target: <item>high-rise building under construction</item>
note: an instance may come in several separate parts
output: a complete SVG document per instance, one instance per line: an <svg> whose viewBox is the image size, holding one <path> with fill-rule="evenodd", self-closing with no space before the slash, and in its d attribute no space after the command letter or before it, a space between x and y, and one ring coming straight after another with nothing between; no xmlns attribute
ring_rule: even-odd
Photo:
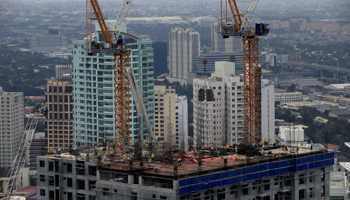
<svg viewBox="0 0 350 200"><path fill-rule="evenodd" d="M74 119L74 144L79 145L95 145L101 140L106 137L114 137L115 118L114 115L114 72L114 57L110 54L100 53L89 55L86 49L86 40L73 41L73 79ZM135 73L139 86L140 91L152 125L153 127L154 117L153 61L152 40L144 40L132 35L122 32L121 35L127 43L126 48L131 51L129 62ZM147 139L148 135L146 125L139 120L131 95L130 102L130 139L137 139L140 132L144 140ZM96 35L96 40L99 41L103 40L102 34L99 30Z"/></svg>

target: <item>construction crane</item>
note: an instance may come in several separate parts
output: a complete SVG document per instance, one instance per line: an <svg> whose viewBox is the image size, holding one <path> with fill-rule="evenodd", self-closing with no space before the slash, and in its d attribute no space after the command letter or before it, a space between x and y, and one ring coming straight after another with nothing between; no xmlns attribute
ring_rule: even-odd
<svg viewBox="0 0 350 200"><path fill-rule="evenodd" d="M263 24L261 23L255 24L255 29L248 26L251 20L258 2L258 0L251 0L245 14L241 14L239 11L236 0L225 0L226 4L226 16L224 21L222 14L223 6L222 0L221 1L221 35L225 38L232 36L242 37L243 47L243 63L244 85L244 143L260 143L261 121L260 117L261 113L260 103L261 93L261 83L258 58L258 36L266 36L269 32L269 24ZM229 21L227 15L227 3L228 3L233 17L233 21Z"/></svg>
<svg viewBox="0 0 350 200"><path fill-rule="evenodd" d="M9 200L10 196L16 191L20 180L20 169L25 166L26 161L27 149L31 144L37 124L41 115L47 115L47 105L43 103L39 104L38 104L31 109L31 115L28 117L27 122L25 126L24 133L19 144L18 150L16 156L11 165L11 167L8 175L9 179L9 181L6 189L4 194L4 198L5 200Z"/></svg>
<svg viewBox="0 0 350 200"><path fill-rule="evenodd" d="M146 109L142 99L135 75L134 76L134 71L131 67L127 69L127 77L129 81L133 97L135 104L136 109L139 117L143 117L144 120L149 134L150 136L150 142L153 143L154 143L156 138L155 137Z"/></svg>
<svg viewBox="0 0 350 200"><path fill-rule="evenodd" d="M130 53L125 48L125 41L120 35L121 28L126 18L129 8L133 7L131 0L125 0L118 15L117 21L114 26L113 30L109 30L106 23L107 17L103 15L97 0L86 0L86 34L87 50L89 55L100 53L112 53L114 58L114 99L115 129L115 135L114 144L120 148L121 155L125 153L126 147L130 145L129 128L130 115L129 110L130 110L129 99L129 82L127 78L126 71L129 66L129 59ZM96 35L92 33L92 20L96 20L100 26L104 41L98 42L93 40Z"/></svg>

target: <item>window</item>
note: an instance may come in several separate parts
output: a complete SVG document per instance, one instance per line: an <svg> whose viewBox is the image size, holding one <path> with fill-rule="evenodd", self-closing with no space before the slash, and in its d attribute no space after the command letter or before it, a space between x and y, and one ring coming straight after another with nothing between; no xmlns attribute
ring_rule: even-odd
<svg viewBox="0 0 350 200"><path fill-rule="evenodd" d="M54 186L54 177L53 176L49 176L49 184L50 186Z"/></svg>
<svg viewBox="0 0 350 200"><path fill-rule="evenodd" d="M313 198L314 196L314 188L309 188L309 198Z"/></svg>
<svg viewBox="0 0 350 200"><path fill-rule="evenodd" d="M67 173L72 173L72 164L71 163L67 163Z"/></svg>
<svg viewBox="0 0 350 200"><path fill-rule="evenodd" d="M305 198L305 189L301 189L303 190L299 190L299 199L301 200Z"/></svg>
<svg viewBox="0 0 350 200"><path fill-rule="evenodd" d="M72 187L73 186L72 183L72 178L67 178L67 187Z"/></svg>
<svg viewBox="0 0 350 200"><path fill-rule="evenodd" d="M103 195L105 196L109 196L109 188L103 188Z"/></svg>
<svg viewBox="0 0 350 200"><path fill-rule="evenodd" d="M167 199L167 197L165 196L160 196L160 199Z"/></svg>
<svg viewBox="0 0 350 200"><path fill-rule="evenodd" d="M45 191L46 190L42 189L40 191L40 196L45 196Z"/></svg>
<svg viewBox="0 0 350 200"><path fill-rule="evenodd" d="M40 175L40 182L45 182L45 175Z"/></svg>
<svg viewBox="0 0 350 200"><path fill-rule="evenodd" d="M45 167L45 161L40 161L40 167Z"/></svg>
<svg viewBox="0 0 350 200"><path fill-rule="evenodd" d="M54 166L53 162L49 162L49 171L54 171Z"/></svg>

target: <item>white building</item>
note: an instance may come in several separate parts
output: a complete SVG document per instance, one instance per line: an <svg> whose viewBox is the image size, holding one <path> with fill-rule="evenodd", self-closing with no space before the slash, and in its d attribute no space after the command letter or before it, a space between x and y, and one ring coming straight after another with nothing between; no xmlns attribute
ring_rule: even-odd
<svg viewBox="0 0 350 200"><path fill-rule="evenodd" d="M23 92L6 92L2 90L2 87L0 87L0 108L1 106L0 113L0 168L4 168L11 167L12 162L14 159L18 150L18 145L20 142L24 133L24 113Z"/></svg>
<svg viewBox="0 0 350 200"><path fill-rule="evenodd" d="M230 37L225 39L221 36L220 32L222 31L220 29L221 25L221 21L216 21L218 22L214 22L211 28L211 50L214 51L218 51L228 53L241 52L242 50L242 41L240 37Z"/></svg>
<svg viewBox="0 0 350 200"><path fill-rule="evenodd" d="M174 79L179 79L187 82L188 74L189 72L193 72L195 64L195 57L200 55L200 37L199 33L192 28L184 28L176 27L171 29L171 31L169 34L169 76Z"/></svg>
<svg viewBox="0 0 350 200"><path fill-rule="evenodd" d="M301 101L303 100L302 95L302 93L300 92L289 92L285 93L275 93L275 101L283 103L284 102Z"/></svg>
<svg viewBox="0 0 350 200"><path fill-rule="evenodd" d="M185 96L177 96L176 101L176 143L177 149L188 151L188 108L187 97Z"/></svg>
<svg viewBox="0 0 350 200"><path fill-rule="evenodd" d="M244 105L243 96L244 92L243 85L243 75L235 76L235 63L229 62L215 62L215 72L213 72L209 78L204 78L194 79L193 84L194 89L193 93L194 121L194 142L195 146L211 146L215 143L219 146L238 144L244 141ZM266 137L272 141L274 132L274 114L273 85L264 80L262 86L262 98L270 98L261 101L262 113L261 122L265 123L262 127L261 137Z"/></svg>

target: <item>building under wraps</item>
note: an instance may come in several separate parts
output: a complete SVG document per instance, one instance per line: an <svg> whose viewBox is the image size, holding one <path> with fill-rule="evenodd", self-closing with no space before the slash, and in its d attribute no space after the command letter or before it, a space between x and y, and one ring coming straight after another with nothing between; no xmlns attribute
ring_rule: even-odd
<svg viewBox="0 0 350 200"><path fill-rule="evenodd" d="M165 160L147 159L116 161L111 158L96 157L96 152L85 153L78 156L64 155L53 155L37 157L37 189L38 199L75 199L80 200L87 199L91 200L98 199L108 200L121 199L166 199L170 200L185 199L245 199L250 200L285 199L329 199L330 191L329 179L331 167L334 163L334 153L330 153L324 150L313 150L301 147L297 150L291 146L289 149L269 146L255 156L247 156L241 153L243 149L228 148L224 150L231 153L221 154L221 157L209 156L215 152L223 152L223 149L214 148L189 152L174 154L171 162Z"/></svg>

